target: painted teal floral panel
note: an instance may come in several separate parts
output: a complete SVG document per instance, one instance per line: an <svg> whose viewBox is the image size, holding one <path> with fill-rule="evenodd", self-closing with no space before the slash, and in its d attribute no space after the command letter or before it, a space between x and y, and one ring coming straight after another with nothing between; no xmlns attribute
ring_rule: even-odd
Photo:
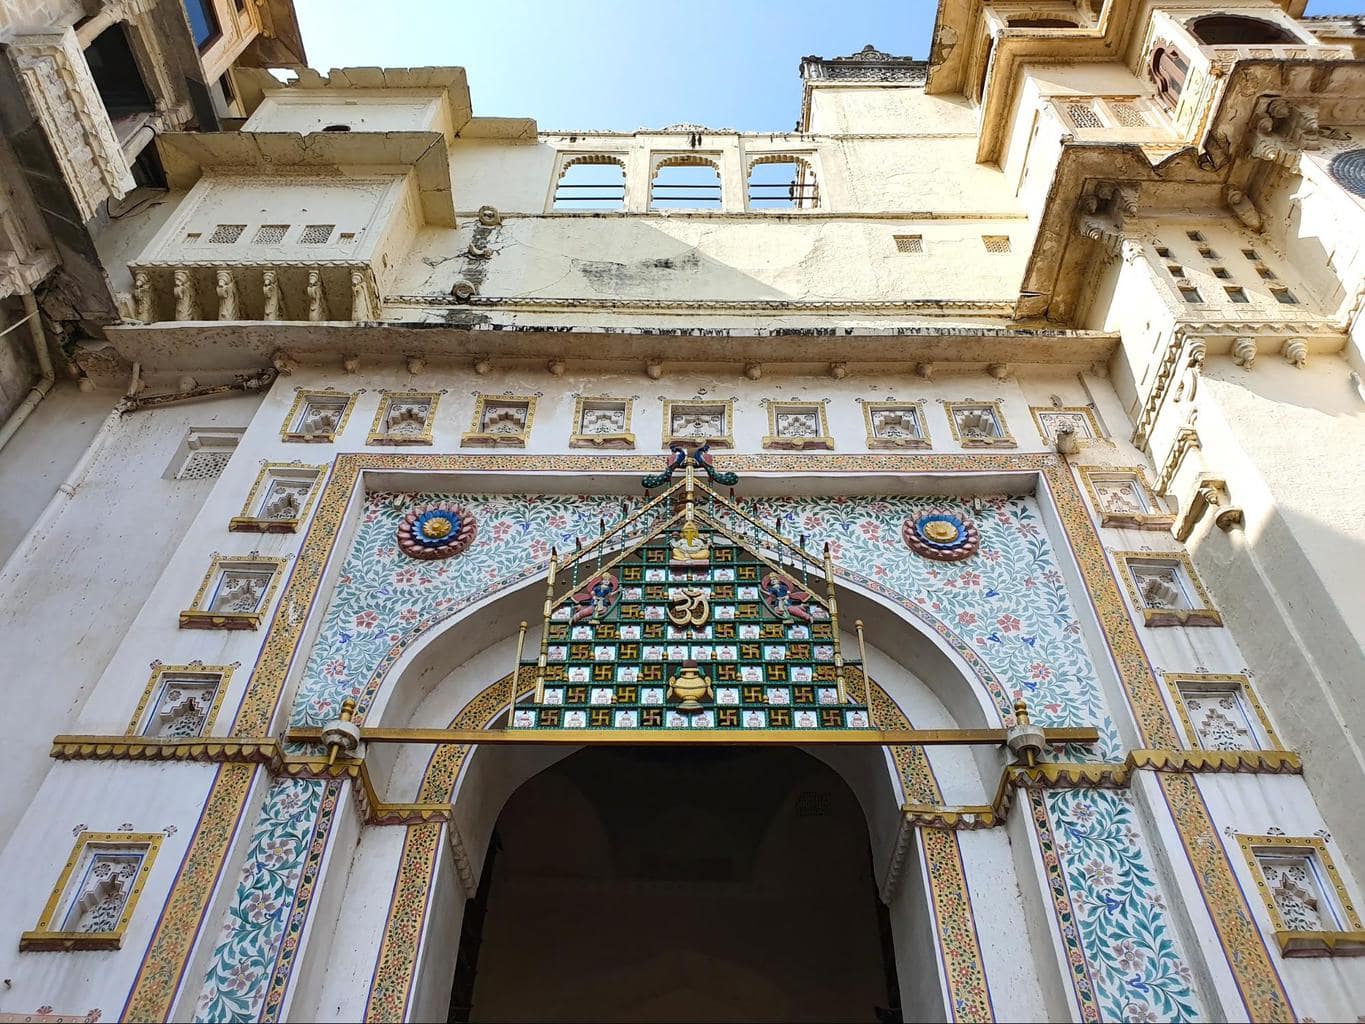
<svg viewBox="0 0 1365 1024"><path fill-rule="evenodd" d="M1180 953L1144 842L1138 831L1136 812L1128 792L1076 788L1045 793L1043 798L1052 822L1058 856L1104 1021L1197 1021L1201 1015L1193 990L1191 971Z"/></svg>
<svg viewBox="0 0 1365 1024"><path fill-rule="evenodd" d="M195 1009L195 1021L204 1024L278 1019L278 1014L262 1015L268 996L274 994L278 1003L288 978L278 970L282 958L292 963L303 919L291 920L302 896L305 903L312 889L335 803L338 784L318 780L286 778L276 780L266 794L233 900L224 922L205 983Z"/></svg>

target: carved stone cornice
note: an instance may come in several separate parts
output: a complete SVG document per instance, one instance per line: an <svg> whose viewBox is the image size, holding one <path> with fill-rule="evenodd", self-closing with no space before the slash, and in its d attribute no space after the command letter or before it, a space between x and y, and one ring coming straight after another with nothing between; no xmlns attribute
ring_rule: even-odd
<svg viewBox="0 0 1365 1024"><path fill-rule="evenodd" d="M280 756L279 745L274 737L221 737L169 738L134 736L78 735L59 735L54 737L51 757L60 760L174 761L187 761L213 763L252 763L275 764Z"/></svg>

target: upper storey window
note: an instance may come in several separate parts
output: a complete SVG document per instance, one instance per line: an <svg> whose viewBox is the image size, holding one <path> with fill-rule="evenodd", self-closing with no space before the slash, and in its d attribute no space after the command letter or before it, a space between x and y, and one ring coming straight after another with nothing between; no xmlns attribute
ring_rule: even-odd
<svg viewBox="0 0 1365 1024"><path fill-rule="evenodd" d="M722 205L722 190L719 163L704 156L684 154L662 158L656 166L650 193L650 209L720 209Z"/></svg>
<svg viewBox="0 0 1365 1024"><path fill-rule="evenodd" d="M1160 101L1169 109L1175 109L1189 71L1189 61L1178 51L1168 45L1156 47L1153 53L1149 71Z"/></svg>
<svg viewBox="0 0 1365 1024"><path fill-rule="evenodd" d="M624 162L617 157L600 154L589 154L565 159L555 190L553 208L557 210L579 211L598 210L620 210L624 208L626 183Z"/></svg>
<svg viewBox="0 0 1365 1024"><path fill-rule="evenodd" d="M221 34L221 30L212 0L183 0L183 5L186 12L196 46L202 51L208 48Z"/></svg>
<svg viewBox="0 0 1365 1024"><path fill-rule="evenodd" d="M811 164L803 158L786 154L774 154L755 159L750 165L748 179L748 207L752 210L812 209L819 206L818 186Z"/></svg>
<svg viewBox="0 0 1365 1024"><path fill-rule="evenodd" d="M1235 15L1217 14L1198 18L1189 24L1189 29L1196 39L1206 45L1268 44L1300 43L1304 42L1285 28L1267 20Z"/></svg>

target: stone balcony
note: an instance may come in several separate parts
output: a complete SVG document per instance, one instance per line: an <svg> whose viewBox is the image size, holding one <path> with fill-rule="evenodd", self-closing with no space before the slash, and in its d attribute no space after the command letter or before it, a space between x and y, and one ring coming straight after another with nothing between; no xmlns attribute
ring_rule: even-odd
<svg viewBox="0 0 1365 1024"><path fill-rule="evenodd" d="M176 261L141 261L130 265L134 283L132 295L125 301L124 317L145 323L203 321L279 321L310 322L379 320L383 315L373 266L364 260L295 261Z"/></svg>

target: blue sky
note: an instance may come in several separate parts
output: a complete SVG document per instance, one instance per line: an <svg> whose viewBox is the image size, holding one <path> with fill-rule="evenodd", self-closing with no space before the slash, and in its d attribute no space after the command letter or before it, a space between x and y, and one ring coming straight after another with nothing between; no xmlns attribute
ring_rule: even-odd
<svg viewBox="0 0 1365 1024"><path fill-rule="evenodd" d="M752 131L790 131L800 111L799 59L805 55L836 56L854 52L871 42L884 51L926 57L936 5L930 0L689 0L670 3L624 0L389 0L295 0L305 44L312 67L460 65L467 69L476 114L535 117L542 129L631 129L685 122ZM1365 0L1310 0L1309 14L1365 12Z"/></svg>

